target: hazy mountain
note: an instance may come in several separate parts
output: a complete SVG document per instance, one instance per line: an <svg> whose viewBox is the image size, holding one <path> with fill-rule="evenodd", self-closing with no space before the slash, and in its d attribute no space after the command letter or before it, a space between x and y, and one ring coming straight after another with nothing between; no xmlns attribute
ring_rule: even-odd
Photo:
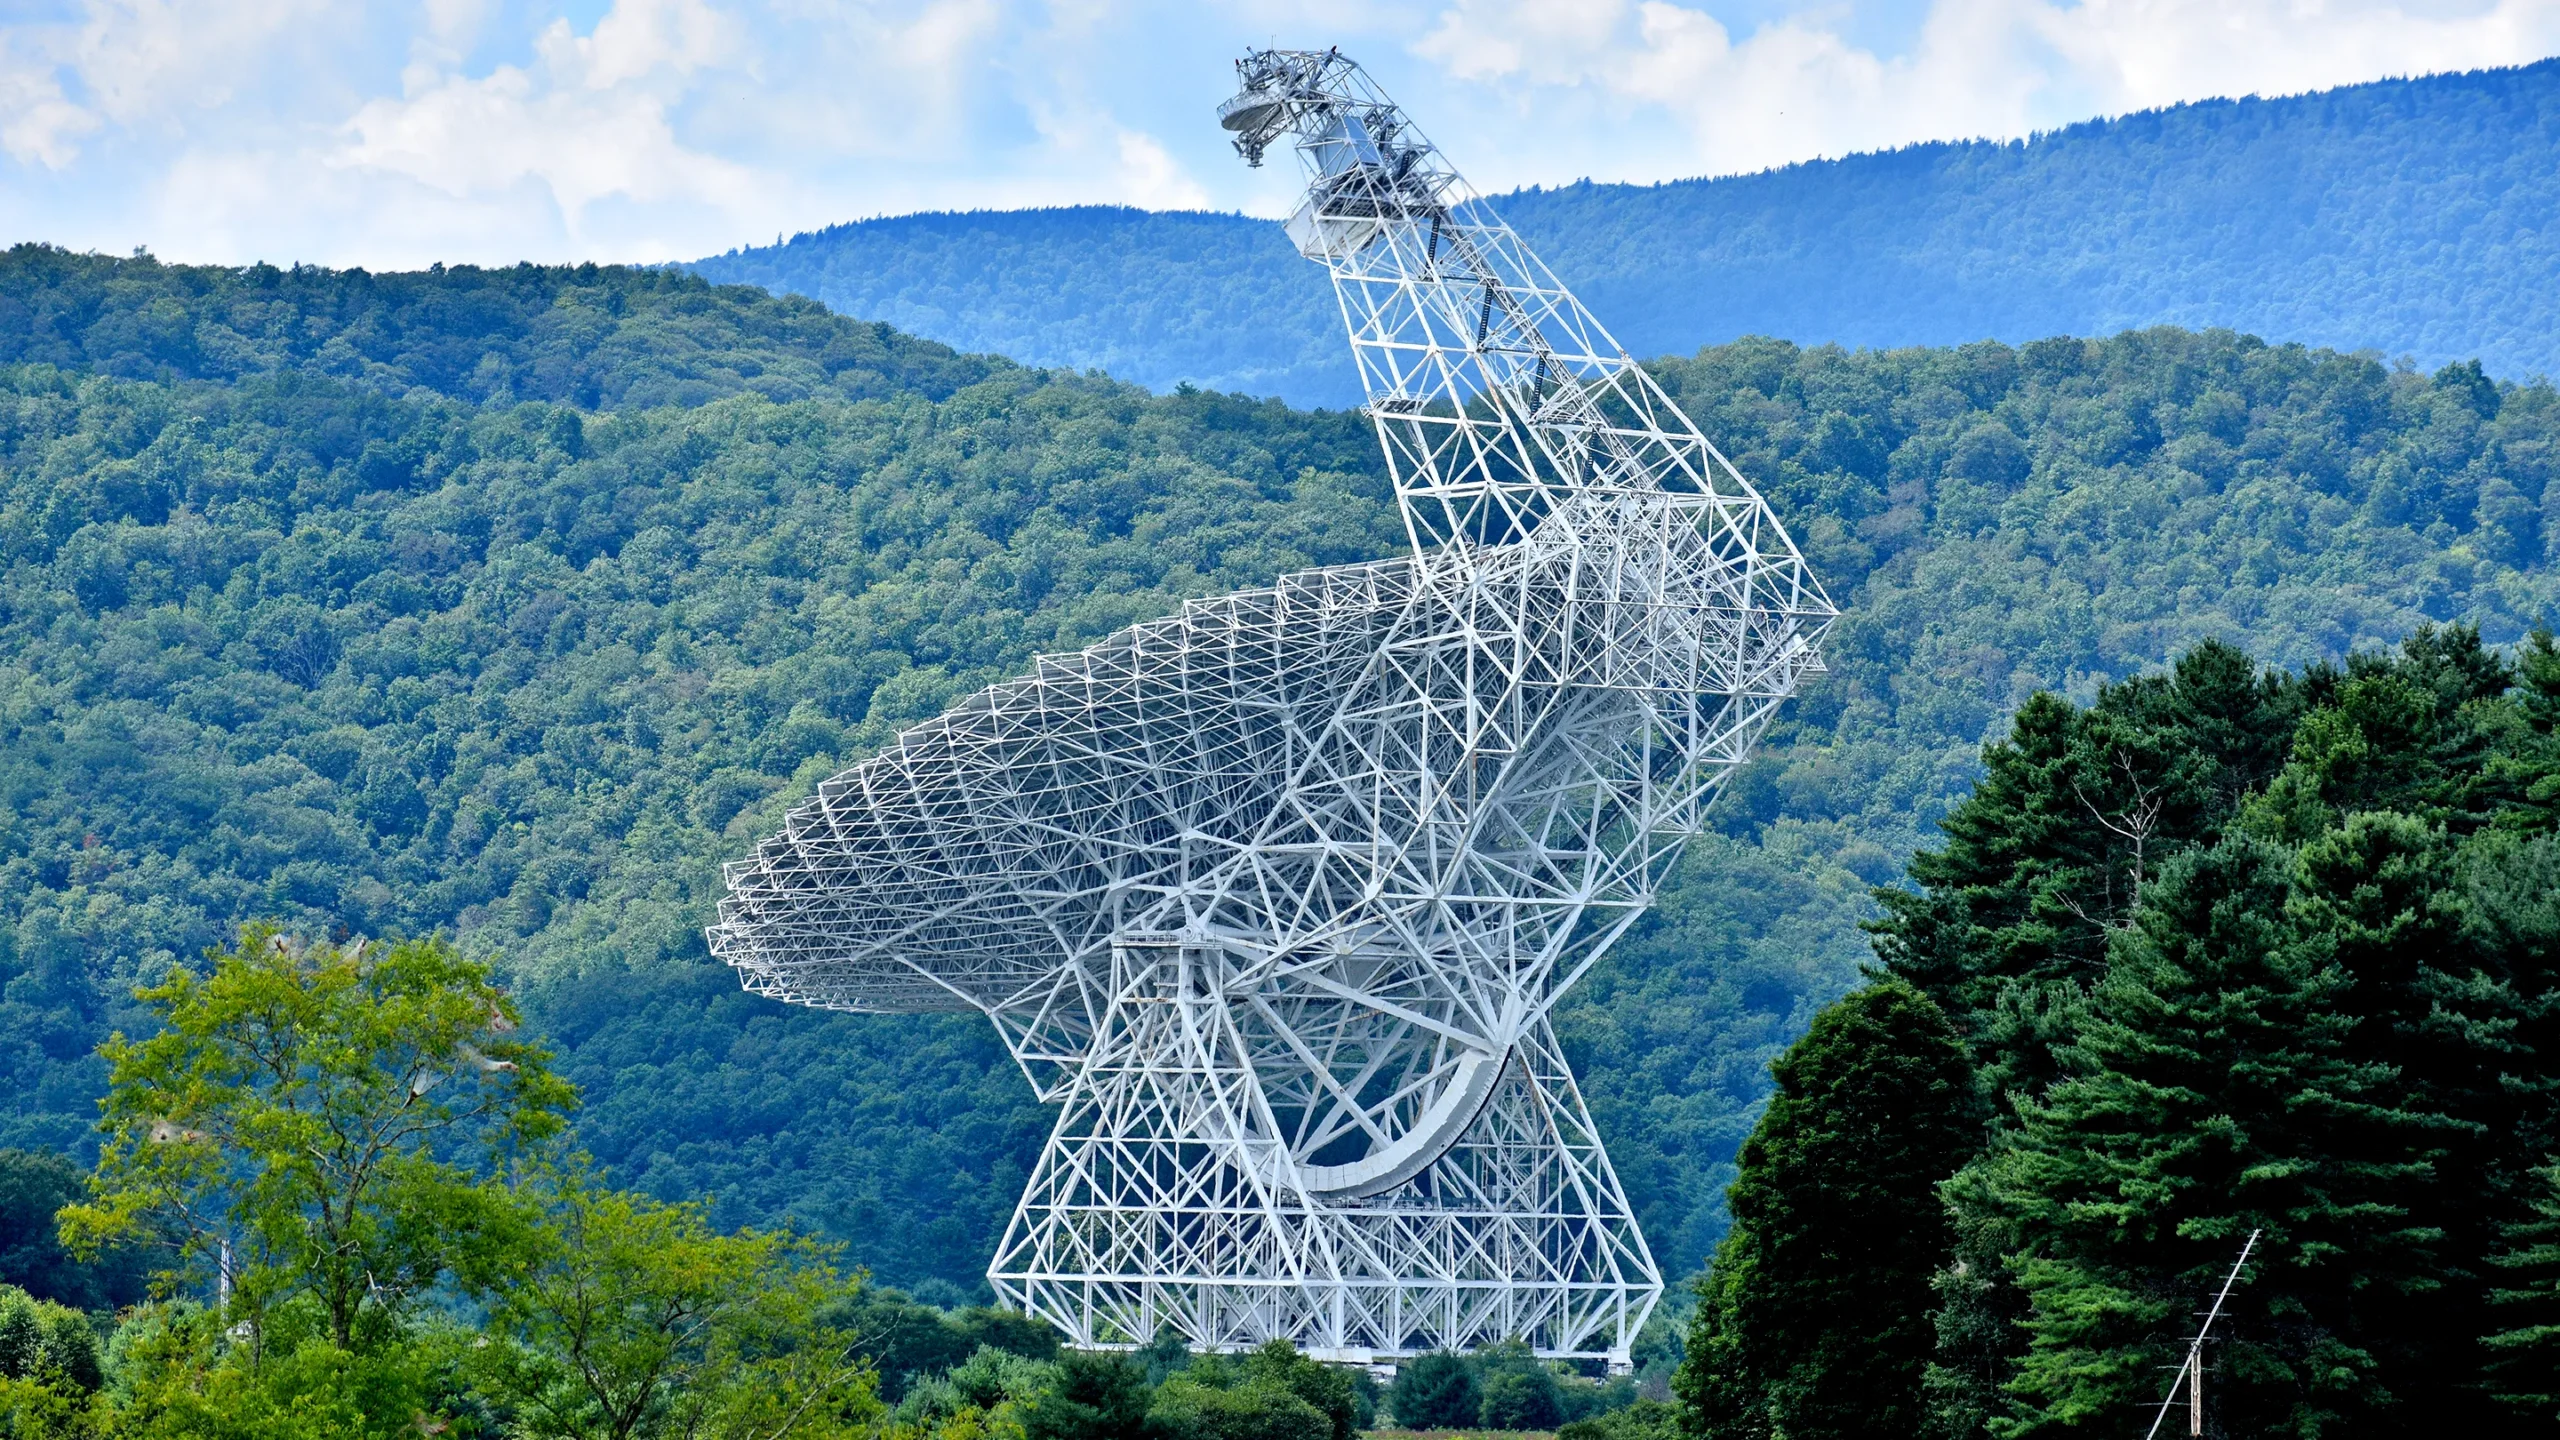
<svg viewBox="0 0 2560 1440"><path fill-rule="evenodd" d="M1683 352L1749 334L1868 347L2097 334L2156 324L2219 326L2436 364L2477 356L2495 373L2524 378L2560 367L2560 59L2526 67L2369 84L2294 98L2209 101L2069 127L2025 142L1936 143L1750 175L1649 186L1583 184L1504 196L1499 207L1637 355ZM1164 390L1179 382L1333 405L1358 399L1329 287L1269 223L1237 216L1087 208L895 217L849 224L698 262L704 276L811 296L842 312L1037 366L1095 368ZM1462 167L1469 147L1447 136Z"/></svg>

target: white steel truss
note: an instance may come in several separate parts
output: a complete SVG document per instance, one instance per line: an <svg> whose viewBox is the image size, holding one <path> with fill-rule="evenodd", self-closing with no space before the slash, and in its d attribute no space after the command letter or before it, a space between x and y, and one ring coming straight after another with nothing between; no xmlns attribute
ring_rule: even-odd
<svg viewBox="0 0 2560 1440"><path fill-rule="evenodd" d="M829 782L728 877L711 945L752 990L799 1003L870 1012L982 1011L1059 1117L988 1273L999 1294L1087 1345L1139 1344L1170 1325L1196 1347L1230 1350L1285 1336L1320 1357L1381 1358L1521 1337L1541 1354L1625 1360L1661 1281L1548 1022L1555 1001L1646 909L1711 796L1808 672L1835 612L1766 503L1360 71L1336 52L1253 52L1221 117L1249 161L1292 136L1310 181L1288 233L1331 271L1412 541L1409 555L1285 576L1274 587L1195 602L971 697Z"/></svg>

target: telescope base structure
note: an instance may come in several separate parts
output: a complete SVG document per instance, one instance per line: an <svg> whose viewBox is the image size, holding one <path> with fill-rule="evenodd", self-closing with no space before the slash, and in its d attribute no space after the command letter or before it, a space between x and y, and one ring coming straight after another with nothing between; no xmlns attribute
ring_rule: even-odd
<svg viewBox="0 0 2560 1440"><path fill-rule="evenodd" d="M1282 1337L1317 1359L1367 1362L1522 1339L1540 1356L1604 1360L1623 1371L1638 1332L1661 1295L1661 1279L1547 1021L1539 1016L1489 1065L1489 1083L1425 1155L1361 1180L1359 1165L1308 1166L1281 1141L1289 1115L1240 1056L1252 1047L1223 1000L1141 980L1119 990L1086 1061L1060 1085L1063 1108L988 1273L1000 1300L1056 1325L1077 1347L1137 1346L1169 1326L1196 1350L1234 1352Z"/></svg>

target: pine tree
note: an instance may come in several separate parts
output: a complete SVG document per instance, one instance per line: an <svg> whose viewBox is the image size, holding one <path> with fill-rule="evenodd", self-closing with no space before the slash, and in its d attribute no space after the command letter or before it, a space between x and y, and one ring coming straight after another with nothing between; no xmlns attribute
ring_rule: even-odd
<svg viewBox="0 0 2560 1440"><path fill-rule="evenodd" d="M2525 1419L2547 1425L2560 1422L2560 1159L2560 1121L2551 1092L2560 1082L2560 838L2492 833L2482 835L2463 850L2464 917L2468 934L2495 965L2500 986L2515 999L2520 1018L2505 1039L2517 1054L2499 1075L2505 1085L2537 1091L2524 1119L2503 1134L2508 1157L2537 1146L2545 1151L2543 1164L2513 1190L2490 1269L2492 1332L2483 1337L2489 1354L2487 1382L2490 1392ZM2560 655L2551 655L2548 634L2538 637L2553 679L2560 680ZM2527 649L2528 674L2536 657Z"/></svg>
<svg viewBox="0 0 2560 1440"><path fill-rule="evenodd" d="M1743 1151L1730 1197L1734 1226L1718 1254L1676 1386L1701 1433L1712 1437L1783 1435L1798 1440L1911 1433L1919 1423L1921 1375L1934 1345L1932 1276L1948 1246L1947 1220L1936 1187L1980 1140L1971 1073L1955 1033L1938 1007L1906 983L1887 979L1854 993L1816 1016L1807 1034L1774 1067L1776 1094Z"/></svg>
<svg viewBox="0 0 2560 1440"><path fill-rule="evenodd" d="M2540 1193L2533 1198L2530 1218L2508 1227L2506 1248L2494 1259L2507 1281L2494 1295L2498 1313L2508 1327L2486 1338L2493 1357L2489 1369L2491 1392L2529 1421L2560 1426L2560 1162L2538 1171Z"/></svg>
<svg viewBox="0 0 2560 1440"><path fill-rule="evenodd" d="M2484 1387L2479 1339L2498 1327L2489 1307L2494 1277L2488 1262L2506 1228L2527 1213L2534 1169L2545 1160L2555 1078L2532 1051L2533 990L2519 991L2511 955L2476 943L2477 928L2468 924L2456 853L2444 828L2399 813L2358 813L2304 847L2297 860L2288 918L2306 942L2317 942L2351 981L2340 1006L2355 1022L2347 1044L2357 1058L2391 1067L2395 1107L2426 1119L2439 1147L2428 1174L2399 1191L2412 1219L2441 1233L2441 1265L2430 1286L2396 1311L2387 1343L2394 1392L2443 1427L2477 1435L2499 1424L2503 1414Z"/></svg>
<svg viewBox="0 0 2560 1440"><path fill-rule="evenodd" d="M2560 826L2560 638L2545 628L2536 630L2515 651L2513 664L2517 683L2509 698L2515 715L2523 724L2488 758L2481 777L2499 805L2496 823L2514 830L2546 833Z"/></svg>
<svg viewBox="0 0 2560 1440"><path fill-rule="evenodd" d="M2209 1391L2229 1434L2388 1433L2397 1422L2396 1322L2404 1307L2430 1291L2441 1264L2439 1236L2409 1213L2443 1145L2439 1118L2401 1110L2393 1069L2351 1053L2358 1020L2345 1003L2354 983L2321 946L2303 944L2286 918L2291 856L2244 832L2178 858L2161 874L2062 1053L2068 1074L2041 1097L2020 1097L2017 1120L1995 1151L1948 1187L1962 1211L1999 1217L2019 1247L2008 1259L2031 1303L2028 1350L2008 1388L2020 1408L1992 1428L2003 1435L2119 1426L2132 1407L2157 1397L2197 1309L2252 1229L2265 1232L2247 1282L2226 1317Z"/></svg>
<svg viewBox="0 0 2560 1440"><path fill-rule="evenodd" d="M2215 838L2248 796L2284 765L2294 727L2316 685L2261 668L2230 645L2208 640L2182 655L2169 675L2139 677L2106 687L2085 710L2050 692L2031 696L2014 717L2008 738L1984 748L1982 780L1942 822L1943 845L1914 854L1908 869L1919 890L1884 887L1875 892L1886 916L1872 928L1886 967L1936 999L1969 1042L1986 1082L1995 1092L2040 1086L2056 1073L2050 1049L2065 1032L2044 1018L2106 972L2108 938L2128 921L2150 879L2175 853Z"/></svg>
<svg viewBox="0 0 2560 1440"><path fill-rule="evenodd" d="M2352 655L2342 671L2316 666L2306 683L2314 705L2295 730L2287 765L2271 779L2266 800L2253 806L2252 828L2300 844L2356 813L2392 809L2466 832L2521 799L2518 774L2492 762L2517 739L2518 708L2495 703L2513 686L2517 672L2483 644L2476 627L2426 627L2409 636L2396 655L2389 652Z"/></svg>
<svg viewBox="0 0 2560 1440"><path fill-rule="evenodd" d="M1939 1304L1934 1316L1935 1352L1923 1375L1924 1440L1975 1440L1989 1434L1992 1422L2009 1416L2013 1408L2006 1390L2027 1340L2019 1324L2028 1305L2007 1262L2011 1236L1999 1217L1957 1206L1953 1214L1954 1244L1948 1262L1932 1280Z"/></svg>
<svg viewBox="0 0 2560 1440"><path fill-rule="evenodd" d="M2487 1435L2508 1424L2485 1373L2489 1356L2532 1328L2494 1310L2498 1253L2536 1254L2533 1173L2560 1141L2560 710L2560 640L2538 633L2506 658L2457 625L2422 629L2397 650L2274 677L2224 646L2198 647L2170 675L2107 687L2086 710L2046 696L2022 708L2010 739L1985 751L1985 780L1946 822L1946 843L1912 862L1920 893L1885 893L1878 953L1949 1009L1995 1107L1990 1152L1949 1188L1963 1242L1938 1275L1940 1348L1927 1378L1932 1427L1947 1437L2088 1423L2157 1379L2141 1346L2175 1339L2169 1318L2226 1264L2251 1213L2299 1245L2269 1252L2264 1310L2227 1355L2233 1412L2306 1431L2344 1415L2376 1434L2419 1421Z"/></svg>

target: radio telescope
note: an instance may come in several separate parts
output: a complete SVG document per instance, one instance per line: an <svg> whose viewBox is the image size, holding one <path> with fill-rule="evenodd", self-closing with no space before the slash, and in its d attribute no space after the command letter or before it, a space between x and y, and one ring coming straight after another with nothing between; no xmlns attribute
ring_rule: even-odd
<svg viewBox="0 0 2560 1440"><path fill-rule="evenodd" d="M1357 66L1335 52L1253 51L1219 117L1248 163L1291 140L1308 182L1287 234L1330 271L1410 538L1410 554L1284 576L1273 587L1197 601L972 696L824 785L727 877L711 945L751 990L797 1003L872 1013L978 1011L992 1020L1056 1122L988 1272L997 1293L1088 1347L1142 1343L1169 1325L1198 1349L1239 1349L1284 1336L1321 1359L1380 1359L1520 1337L1542 1355L1626 1360L1661 1280L1551 1029L1552 1007L1651 903L1707 801L1807 673L1835 611L1767 504Z"/></svg>

